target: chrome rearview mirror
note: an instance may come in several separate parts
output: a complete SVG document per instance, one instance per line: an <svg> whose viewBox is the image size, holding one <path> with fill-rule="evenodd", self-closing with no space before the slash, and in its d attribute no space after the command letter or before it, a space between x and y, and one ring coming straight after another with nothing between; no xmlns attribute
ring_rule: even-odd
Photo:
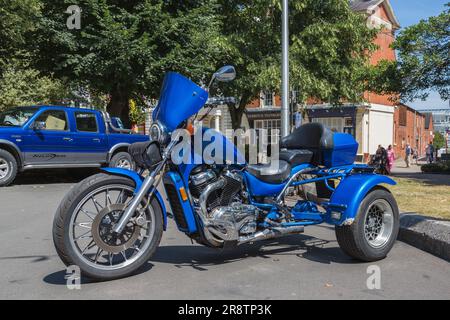
<svg viewBox="0 0 450 320"><path fill-rule="evenodd" d="M46 123L43 121L36 121L29 127L33 130L37 131L44 130L46 127Z"/></svg>
<svg viewBox="0 0 450 320"><path fill-rule="evenodd" d="M229 65L223 67L214 74L215 81L216 80L222 82L228 82L233 81L236 77L236 71L234 67L234 66Z"/></svg>
<svg viewBox="0 0 450 320"><path fill-rule="evenodd" d="M208 88L210 88L212 84L215 81L224 82L228 82L233 81L236 77L236 71L234 67L235 66L228 65L221 68L215 73L214 74L209 84Z"/></svg>

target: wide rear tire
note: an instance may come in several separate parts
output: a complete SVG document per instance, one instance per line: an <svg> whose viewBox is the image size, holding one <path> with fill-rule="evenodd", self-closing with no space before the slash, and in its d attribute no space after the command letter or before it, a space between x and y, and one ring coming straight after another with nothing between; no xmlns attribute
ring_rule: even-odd
<svg viewBox="0 0 450 320"><path fill-rule="evenodd" d="M103 174L97 174L82 181L73 188L65 197L58 208L54 219L53 230L53 239L56 250L59 256L66 266L77 266L80 268L82 275L95 280L111 280L126 277L132 275L148 261L154 253L160 242L163 231L163 216L161 207L156 197L152 198L149 208L147 212L152 212L151 219L151 224L155 225L150 227L146 225L148 229L152 228L152 236L141 241L146 244L139 257L135 260L126 265L126 252L124 259L123 267L114 269L109 267L107 261L102 265L94 265L90 259L84 257L81 248L78 248L78 244L74 239L74 229L77 224L74 215L78 215L83 208L79 209L82 202L90 195L99 190L105 189L110 191L118 185L133 191L135 186L133 181L125 177ZM104 226L103 224L95 228L97 218L108 206L108 192L104 201L96 200L92 202L98 201L98 206L105 205L104 209L93 216L89 211L89 216L92 220L91 229L92 240L95 244L100 240L97 240L102 232L95 232L97 237L94 236L94 231ZM111 258L111 254L105 250L105 259L117 260L120 258ZM83 226L89 228L89 219L86 218ZM106 213L105 218L109 217L111 215ZM146 218L151 216L146 212ZM107 246L106 242L101 245ZM122 196L119 194L118 199Z"/></svg>
<svg viewBox="0 0 450 320"><path fill-rule="evenodd" d="M361 203L356 218L352 225L346 226L336 226L335 230L338 243L341 249L348 255L360 261L369 262L377 261L385 258L392 248L397 238L399 230L399 210L395 199L391 193L385 189L381 188L377 188L370 192Z"/></svg>

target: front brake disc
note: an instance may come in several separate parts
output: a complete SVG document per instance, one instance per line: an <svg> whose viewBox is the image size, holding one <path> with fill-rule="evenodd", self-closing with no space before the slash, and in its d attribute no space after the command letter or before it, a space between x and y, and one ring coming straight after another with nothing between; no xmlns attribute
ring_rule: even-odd
<svg viewBox="0 0 450 320"><path fill-rule="evenodd" d="M115 204L107 206L97 214L92 224L92 234L94 241L98 247L107 252L115 254L125 251L133 246L140 236L141 226L129 222L121 234L115 234L112 230L123 214L127 205L123 204Z"/></svg>

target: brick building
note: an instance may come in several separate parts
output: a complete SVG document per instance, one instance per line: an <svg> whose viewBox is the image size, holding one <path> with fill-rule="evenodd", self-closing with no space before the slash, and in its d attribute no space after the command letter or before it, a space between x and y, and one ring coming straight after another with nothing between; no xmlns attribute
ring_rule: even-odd
<svg viewBox="0 0 450 320"><path fill-rule="evenodd" d="M426 151L426 147L430 141L433 141L433 135L434 129L431 114L419 112L404 104L400 104L395 110L394 117L394 137L393 146L397 158L403 158L405 155L405 148L408 143L413 149L418 150L419 156L424 156Z"/></svg>

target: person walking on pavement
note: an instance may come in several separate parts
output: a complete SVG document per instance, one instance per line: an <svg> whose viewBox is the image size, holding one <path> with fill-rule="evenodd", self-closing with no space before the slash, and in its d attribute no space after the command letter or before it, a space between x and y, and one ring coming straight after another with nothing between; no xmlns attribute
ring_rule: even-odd
<svg viewBox="0 0 450 320"><path fill-rule="evenodd" d="M393 166L394 166L395 158L395 154L392 145L389 145L388 149L387 150L387 170L389 175L391 174Z"/></svg>
<svg viewBox="0 0 450 320"><path fill-rule="evenodd" d="M413 152L413 160L416 166L417 165L418 165L419 156L418 149L414 149Z"/></svg>
<svg viewBox="0 0 450 320"><path fill-rule="evenodd" d="M409 168L410 168L410 160L412 152L412 149L410 145L408 144L406 145L405 154L405 159L406 167Z"/></svg>
<svg viewBox="0 0 450 320"><path fill-rule="evenodd" d="M434 155L435 149L432 143L433 142L430 142L427 147L426 150L426 154L428 162L429 163L433 163L434 161Z"/></svg>

